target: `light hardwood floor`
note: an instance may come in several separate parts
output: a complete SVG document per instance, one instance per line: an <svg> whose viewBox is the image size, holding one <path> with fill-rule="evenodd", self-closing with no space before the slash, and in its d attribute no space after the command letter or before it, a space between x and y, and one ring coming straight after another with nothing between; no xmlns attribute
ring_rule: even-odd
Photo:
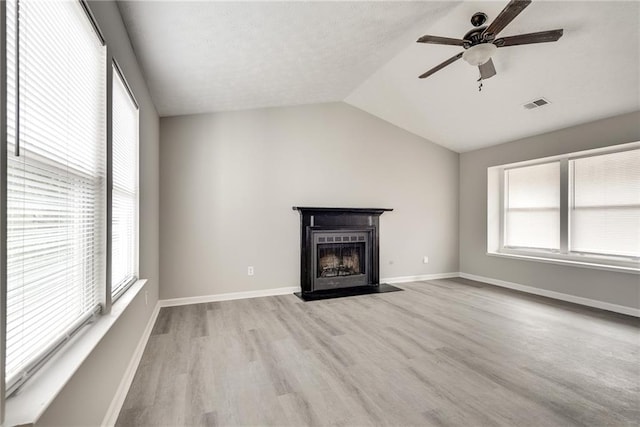
<svg viewBox="0 0 640 427"><path fill-rule="evenodd" d="M123 426L158 425L294 425L545 426L585 425L592 426L640 425L640 323L638 319L538 297L462 279L448 279L399 285L406 291L303 303L292 295L162 308L116 425Z"/></svg>

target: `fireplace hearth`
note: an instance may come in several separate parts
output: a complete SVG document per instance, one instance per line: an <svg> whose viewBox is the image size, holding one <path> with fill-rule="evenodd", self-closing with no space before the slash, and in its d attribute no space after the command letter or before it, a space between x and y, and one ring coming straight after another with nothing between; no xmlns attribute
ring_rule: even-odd
<svg viewBox="0 0 640 427"><path fill-rule="evenodd" d="M381 214L392 209L376 208L333 208L311 207L293 207L300 212L301 220L301 292L295 294L306 300L311 300L372 293L388 292L401 289L385 284L379 284L379 218Z"/></svg>

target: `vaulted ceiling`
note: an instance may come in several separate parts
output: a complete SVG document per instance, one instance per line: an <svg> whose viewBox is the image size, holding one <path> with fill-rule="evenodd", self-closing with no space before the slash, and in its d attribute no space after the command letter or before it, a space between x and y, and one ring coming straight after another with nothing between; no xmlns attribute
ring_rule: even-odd
<svg viewBox="0 0 640 427"><path fill-rule="evenodd" d="M564 27L564 35L558 42L501 48L493 58L498 75L484 82L482 91L478 92L478 70L461 60L423 80L416 76L463 50L459 47L419 44L414 41L423 34L460 38L472 27L468 20L474 12L484 11L492 21L506 4L506 0L497 2L225 2L145 1L119 2L120 10L160 114L165 116L339 101L343 101L452 150L461 152L640 109L640 2L535 1L500 34L504 36ZM527 111L522 105L543 96L552 104Z"/></svg>

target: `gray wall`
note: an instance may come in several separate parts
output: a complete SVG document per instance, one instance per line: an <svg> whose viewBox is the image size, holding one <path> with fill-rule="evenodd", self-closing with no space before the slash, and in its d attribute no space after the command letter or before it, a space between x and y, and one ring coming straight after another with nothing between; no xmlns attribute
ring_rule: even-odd
<svg viewBox="0 0 640 427"><path fill-rule="evenodd" d="M116 5L113 1L92 1L90 5L111 48L130 84L140 104L140 276L148 279L147 284L127 309L39 420L38 425L92 426L101 424L158 299L159 275L159 215L158 211L159 197L159 162L159 126L158 115L152 102ZM145 289L148 293L148 306L144 298Z"/></svg>
<svg viewBox="0 0 640 427"><path fill-rule="evenodd" d="M291 206L387 207L396 209L381 216L381 278L458 271L458 154L438 146L344 103L316 105L162 118L160 124L161 199L160 203L162 299L266 289L299 285L299 214ZM255 276L247 277L248 265L255 266ZM431 259L427 265L421 262L425 254Z"/></svg>
<svg viewBox="0 0 640 427"><path fill-rule="evenodd" d="M640 140L640 112L627 114L483 149L460 154L460 271L463 272L592 299L636 308L640 308L640 279L638 275L520 260L499 258L486 255L487 223L487 168L491 166L636 141Z"/></svg>

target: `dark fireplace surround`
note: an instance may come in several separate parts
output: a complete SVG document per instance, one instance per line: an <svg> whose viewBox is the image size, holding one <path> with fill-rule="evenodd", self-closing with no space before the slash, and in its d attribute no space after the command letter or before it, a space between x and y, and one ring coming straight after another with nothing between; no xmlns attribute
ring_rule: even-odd
<svg viewBox="0 0 640 427"><path fill-rule="evenodd" d="M379 218L381 214L392 209L380 208L339 208L317 207L292 207L299 212L301 220L301 292L295 294L305 300L311 300L372 293L387 292L400 289L391 286L379 284Z"/></svg>

